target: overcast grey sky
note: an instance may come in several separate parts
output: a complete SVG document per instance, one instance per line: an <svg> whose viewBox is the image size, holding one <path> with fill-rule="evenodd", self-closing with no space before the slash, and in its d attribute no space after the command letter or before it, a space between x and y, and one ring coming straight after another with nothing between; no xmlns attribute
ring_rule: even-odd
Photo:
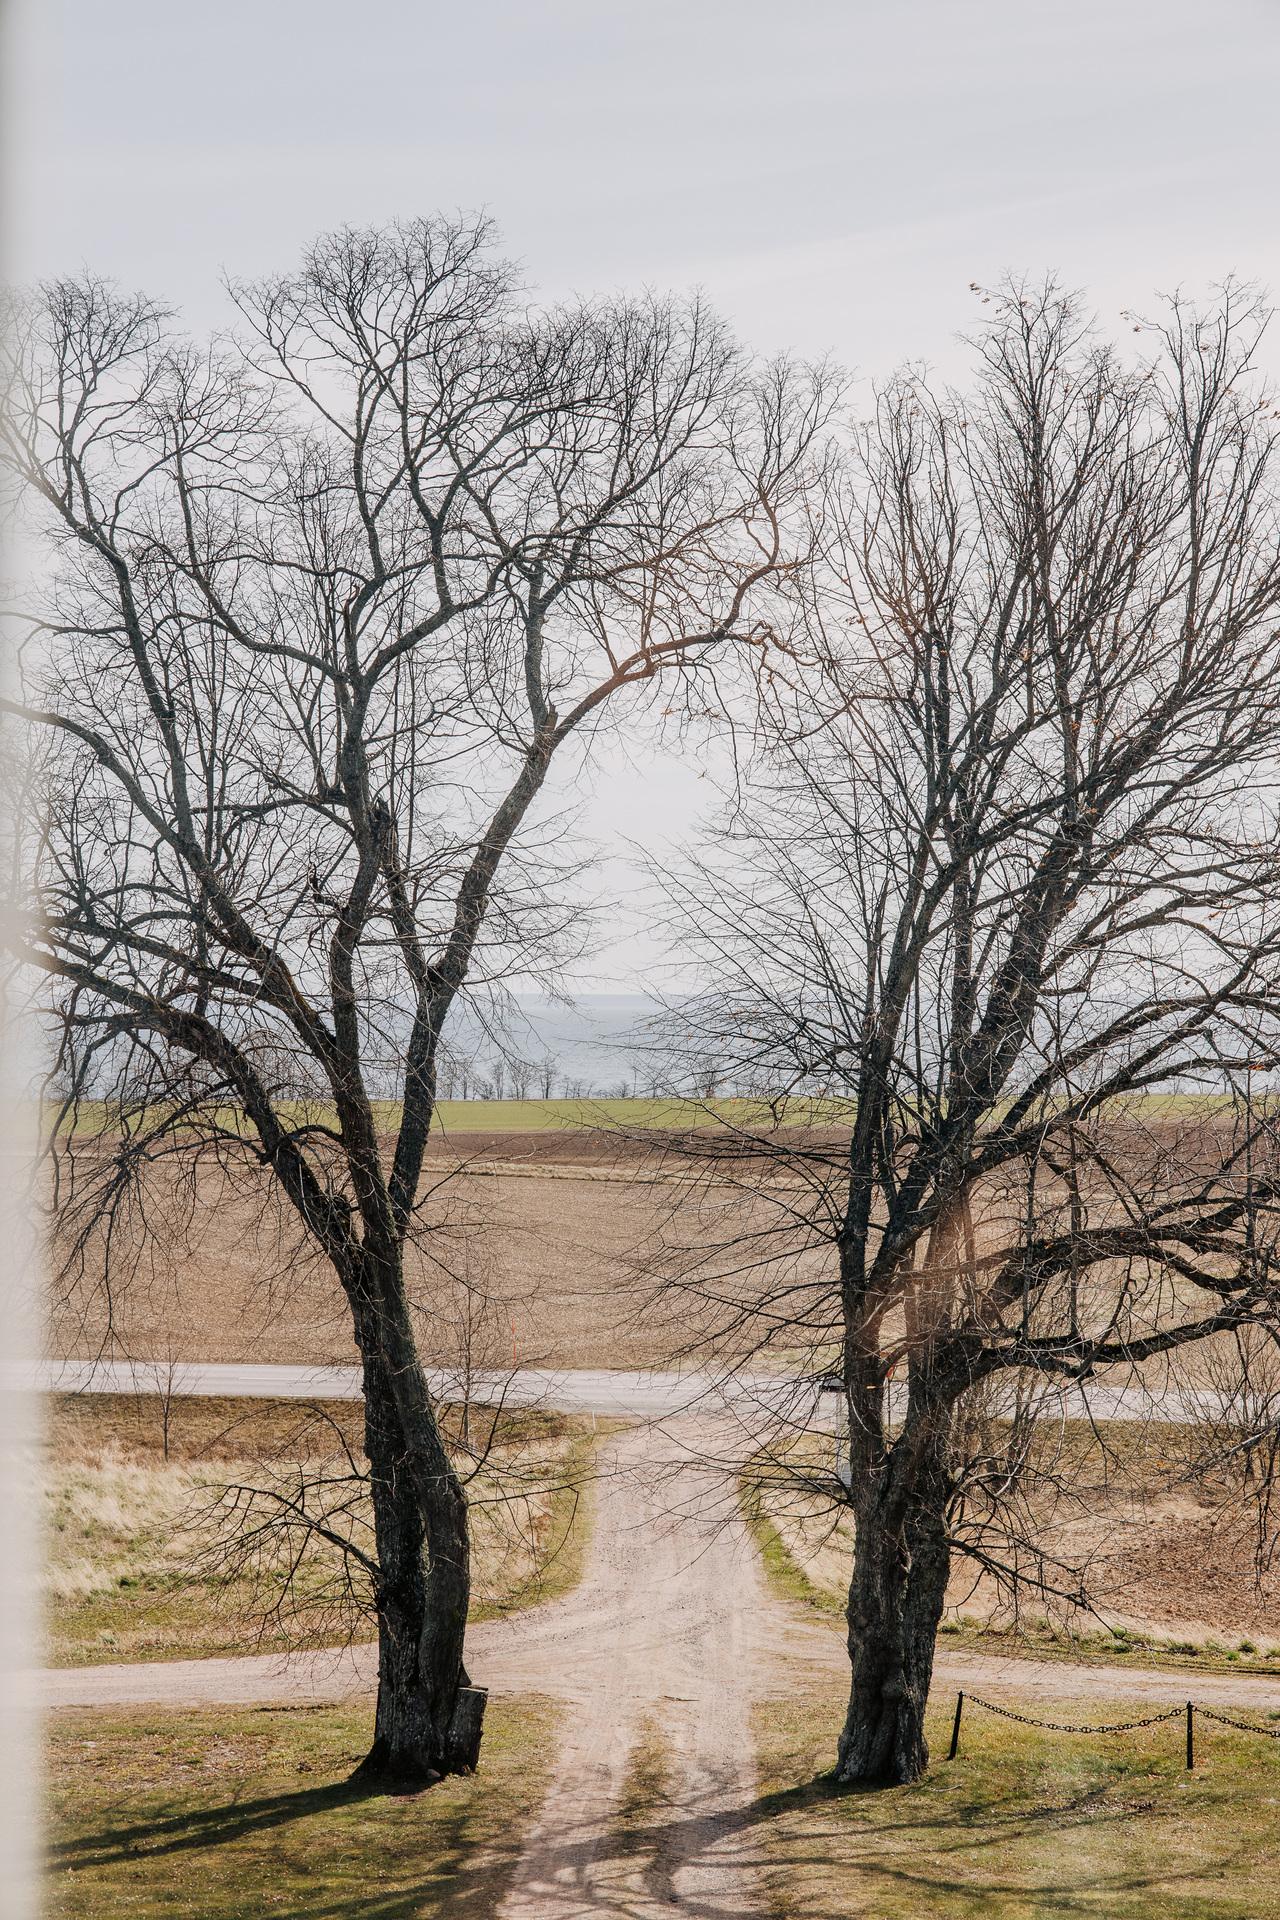
<svg viewBox="0 0 1280 1920"><path fill-rule="evenodd" d="M447 7L436 0L219 0L9 0L17 142L10 252L21 277L88 266L175 300L197 328L224 316L219 277L282 267L318 229L437 209L488 207L535 293L702 286L743 335L763 347L827 352L868 375L913 356L956 370L955 335L975 314L968 282L1048 267L1088 290L1106 322L1175 284L1199 289L1233 270L1280 288L1275 212L1280 86L1280 0L793 0L788 8L755 0L511 0ZM612 767L589 806L595 832L673 830L701 801L696 771L666 759L660 772ZM646 964L644 938L628 935L600 979L622 987Z"/></svg>

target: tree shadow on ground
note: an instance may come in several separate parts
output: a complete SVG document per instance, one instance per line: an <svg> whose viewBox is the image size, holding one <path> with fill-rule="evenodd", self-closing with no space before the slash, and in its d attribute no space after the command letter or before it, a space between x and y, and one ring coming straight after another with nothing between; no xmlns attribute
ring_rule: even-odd
<svg viewBox="0 0 1280 1920"><path fill-rule="evenodd" d="M797 1903L806 1920L849 1920L850 1875L858 1875L857 1897L870 1912L886 1897L920 1916L972 1910L973 1902L1018 1903L1017 1911L1051 1920L1108 1912L1107 1903L1143 1897L1187 1916L1227 1912L1221 1904L1200 1904L1190 1886L1237 1876L1242 1887L1249 1869L1248 1847L1224 1848L1198 1862L1193 1876L1166 1867L1143 1872L1118 1865L1073 1888L1046 1874L1011 1878L992 1853L1032 1833L1048 1847L1054 1836L1087 1822L1092 1835L1131 1818L1130 1807L1099 1805L1090 1793L1043 1807L999 1808L975 1795L926 1814L895 1810L891 1793L837 1787L827 1774L759 1796L737 1809L704 1814L663 1802L656 1818L621 1831L586 1822L543 1850L538 1911L550 1920L580 1915L585 1894L602 1920L628 1920L676 1909L691 1920L741 1920L736 1891L676 1892L679 1872L737 1861L748 1876L762 1863L767 1880L802 1888L806 1879L836 1878L841 1886ZM351 1887L335 1885L331 1851L317 1868L317 1851L332 1848L334 1835L308 1837L310 1820L361 1802L388 1804L391 1797L362 1784L344 1780L109 1827L51 1848L50 1865L63 1875L124 1864L137 1869L159 1856L210 1851L277 1829L288 1836L291 1855L274 1881L273 1914L292 1920L420 1920L434 1912L462 1920L492 1920L519 1855L514 1840L487 1845L467 1832L470 1809L465 1801L435 1814L432 1859L378 1884L353 1860ZM856 1827L833 1833L829 1810L834 1803L875 1802L874 1853ZM215 1878L208 1878L198 1904L157 1906L155 1912L220 1915ZM771 1823L785 1819L791 1824L767 1862L761 1840Z"/></svg>
<svg viewBox="0 0 1280 1920"><path fill-rule="evenodd" d="M1143 1870L1119 1862L1092 1875L1087 1886L1064 1885L1058 1873L1010 1875L997 1856L1002 1848L1029 1835L1050 1846L1055 1830L1066 1833L1087 1822L1095 1840L1103 1826L1118 1830L1131 1816L1131 1808L1101 1806L1087 1793L1053 1806L1002 1810L977 1796L949 1809L930 1809L927 1819L894 1812L891 1792L840 1788L826 1775L762 1795L732 1812L682 1814L664 1805L659 1817L606 1840L587 1826L542 1853L537 1912L547 1920L572 1920L588 1909L603 1920L648 1920L656 1912L676 1910L694 1920L741 1920L737 1891L676 1894L679 1869L733 1861L749 1874L758 1866L785 1910L807 1920L849 1920L850 1912L888 1912L930 1917L974 1912L977 1903L1043 1920L1110 1914L1119 1902L1145 1901L1142 1911L1210 1916L1229 1911L1217 1899L1198 1900L1192 1888L1233 1875L1241 1888L1247 1885L1249 1846L1223 1847L1183 1873L1165 1863ZM856 1828L833 1832L828 1810L834 1803L874 1803L874 1852ZM790 1827L775 1850L760 1844L770 1824L786 1818Z"/></svg>
<svg viewBox="0 0 1280 1920"><path fill-rule="evenodd" d="M88 1866L217 1846L380 1795L375 1787L344 1780L329 1784L231 1801L205 1809L196 1809L111 1827L50 1846L47 1857L51 1866L64 1869Z"/></svg>
<svg viewBox="0 0 1280 1920"><path fill-rule="evenodd" d="M150 1863L174 1855L198 1855L201 1884L198 1894L157 1886L152 1907L144 1890L134 1901L138 1913L226 1919L245 1911L238 1898L270 1875L273 1895L270 1912L280 1920L417 1920L447 1912L451 1920L490 1920L517 1857L513 1840L487 1844L468 1832L473 1808L465 1801L433 1811L428 1857L398 1869L392 1850L371 1859L368 1841L358 1845L355 1836L314 1829L313 1821L357 1805L383 1811L421 1796L396 1796L366 1784L347 1780L240 1799L106 1827L49 1848L48 1870L73 1889L81 1874L87 1887L101 1870L126 1869L143 1879ZM275 1854L246 1853L235 1867L222 1850L273 1832L278 1836ZM89 1911L79 1897L69 1911ZM403 1832L393 1837L402 1849Z"/></svg>
<svg viewBox="0 0 1280 1920"><path fill-rule="evenodd" d="M998 1805L977 1789L946 1807L931 1806L926 1813L893 1809L898 1789L846 1787L826 1772L796 1786L760 1796L744 1814L761 1823L789 1817L790 1825L767 1870L779 1883L801 1883L808 1876L841 1876L841 1889L796 1905L805 1920L849 1920L852 1874L858 1875L857 1898L867 1912L879 1912L884 1899L896 1900L891 1911L931 1916L973 1912L977 1903L1043 1920L1111 1914L1119 1901L1147 1900L1141 1911L1178 1913L1182 1920L1228 1912L1218 1896L1197 1896L1192 1887L1248 1885L1253 1855L1246 1839L1220 1846L1183 1871L1164 1860L1139 1869L1120 1861L1091 1873L1087 1886L1066 1884L1058 1867L1011 1877L1001 1853L1020 1840L1034 1839L1048 1853L1057 1838L1067 1842L1073 1830L1086 1827L1095 1848L1100 1835L1121 1830L1134 1814L1130 1804L1107 1805L1096 1788L1043 1805ZM861 1803L875 1806L874 1829L864 1836L855 1825L833 1833L829 1808ZM1171 1799L1162 1812L1171 1822L1182 1818L1182 1809Z"/></svg>

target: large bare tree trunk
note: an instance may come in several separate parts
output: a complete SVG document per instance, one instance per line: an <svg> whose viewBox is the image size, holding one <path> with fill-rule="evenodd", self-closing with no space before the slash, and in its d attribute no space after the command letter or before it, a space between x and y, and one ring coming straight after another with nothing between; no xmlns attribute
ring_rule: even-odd
<svg viewBox="0 0 1280 1920"><path fill-rule="evenodd" d="M424 1785L448 1773L471 1771L477 1763L484 1697L471 1689L463 1658L470 1593L467 1497L447 1454L416 1358L405 1351L398 1313L363 1313L358 1326L364 1358L365 1443L370 1469L379 1573L377 1596L379 1679L373 1747L358 1771L360 1778L392 1786Z"/></svg>
<svg viewBox="0 0 1280 1920"><path fill-rule="evenodd" d="M929 1765L924 1723L938 1631L950 1568L944 1492L938 1475L930 1471L900 1517L889 1517L886 1505L896 1514L899 1502L873 1497L860 1505L847 1614L852 1680L848 1711L839 1744L836 1777L843 1784L883 1785L907 1783L920 1777Z"/></svg>

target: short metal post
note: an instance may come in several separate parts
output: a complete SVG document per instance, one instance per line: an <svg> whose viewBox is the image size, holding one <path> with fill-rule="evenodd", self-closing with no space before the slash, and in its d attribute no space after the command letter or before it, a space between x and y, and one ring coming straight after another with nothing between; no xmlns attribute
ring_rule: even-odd
<svg viewBox="0 0 1280 1920"><path fill-rule="evenodd" d="M957 1755L964 1698L964 1692L958 1692L951 1740L948 1758L953 1760Z"/></svg>
<svg viewBox="0 0 1280 1920"><path fill-rule="evenodd" d="M1193 1703L1189 1701L1186 1704L1186 1768L1191 1771L1194 1767L1194 1710Z"/></svg>

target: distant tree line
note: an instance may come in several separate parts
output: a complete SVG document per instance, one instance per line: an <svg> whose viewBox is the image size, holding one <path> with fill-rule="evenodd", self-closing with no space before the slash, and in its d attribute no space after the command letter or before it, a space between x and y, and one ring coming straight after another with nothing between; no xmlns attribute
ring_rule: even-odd
<svg viewBox="0 0 1280 1920"><path fill-rule="evenodd" d="M723 1064L703 1057L674 1069L635 1062L615 1078L597 1079L563 1070L557 1056L546 1054L533 1061L513 1055L500 1055L487 1059L442 1045L437 1066L438 1098L446 1100L489 1101L561 1098L565 1100L663 1098L712 1099L731 1096L742 1090Z"/></svg>

